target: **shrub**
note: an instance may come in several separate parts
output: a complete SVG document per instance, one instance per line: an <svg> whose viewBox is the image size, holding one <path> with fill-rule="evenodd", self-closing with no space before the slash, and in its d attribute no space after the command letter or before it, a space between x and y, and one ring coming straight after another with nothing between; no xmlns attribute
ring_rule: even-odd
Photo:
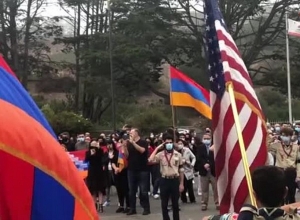
<svg viewBox="0 0 300 220"><path fill-rule="evenodd" d="M51 125L54 131L58 134L62 132L67 131L70 133L74 134L88 131L92 129L93 125L89 120L82 117L82 116L70 111L64 111L55 113L55 112L51 107L49 104L42 106L42 111L47 119Z"/></svg>

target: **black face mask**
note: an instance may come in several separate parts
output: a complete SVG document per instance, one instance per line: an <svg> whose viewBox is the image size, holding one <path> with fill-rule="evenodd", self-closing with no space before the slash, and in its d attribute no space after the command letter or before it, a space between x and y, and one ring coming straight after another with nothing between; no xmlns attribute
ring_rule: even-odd
<svg viewBox="0 0 300 220"><path fill-rule="evenodd" d="M64 137L63 139L62 137L62 142L65 143L66 143L70 140L66 137Z"/></svg>

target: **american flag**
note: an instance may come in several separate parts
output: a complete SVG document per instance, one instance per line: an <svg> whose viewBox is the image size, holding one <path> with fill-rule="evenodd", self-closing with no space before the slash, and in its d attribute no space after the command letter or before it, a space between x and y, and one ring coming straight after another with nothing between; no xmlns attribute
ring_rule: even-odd
<svg viewBox="0 0 300 220"><path fill-rule="evenodd" d="M207 57L209 62L208 68L210 73L210 102L212 110L212 125L214 132L213 138L215 147L215 152L216 174L221 214L234 211L238 212L249 194L239 146L238 138L234 121L229 94L226 89L226 83L232 83L234 90L235 98L248 159L250 170L258 166L265 165L267 159L266 136L266 128L263 113L260 104L253 88L252 82L249 76L248 72L235 43L228 31L218 4L218 0L205 0L206 40Z"/></svg>

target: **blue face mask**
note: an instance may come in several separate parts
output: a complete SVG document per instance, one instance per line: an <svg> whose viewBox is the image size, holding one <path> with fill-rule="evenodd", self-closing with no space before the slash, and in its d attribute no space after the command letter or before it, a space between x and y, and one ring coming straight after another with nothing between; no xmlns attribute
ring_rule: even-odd
<svg viewBox="0 0 300 220"><path fill-rule="evenodd" d="M282 144L289 145L290 144L291 138L288 136L282 136L280 137L282 142L284 143Z"/></svg>
<svg viewBox="0 0 300 220"><path fill-rule="evenodd" d="M276 132L280 131L280 127L275 127L275 131L278 131Z"/></svg>
<svg viewBox="0 0 300 220"><path fill-rule="evenodd" d="M173 143L166 143L166 145L165 146L167 151L169 151L173 150Z"/></svg>
<svg viewBox="0 0 300 220"><path fill-rule="evenodd" d="M298 127L296 127L295 129L298 133L300 130L300 128Z"/></svg>
<svg viewBox="0 0 300 220"><path fill-rule="evenodd" d="M202 144L209 145L211 144L211 140L206 139L202 141L204 143Z"/></svg>

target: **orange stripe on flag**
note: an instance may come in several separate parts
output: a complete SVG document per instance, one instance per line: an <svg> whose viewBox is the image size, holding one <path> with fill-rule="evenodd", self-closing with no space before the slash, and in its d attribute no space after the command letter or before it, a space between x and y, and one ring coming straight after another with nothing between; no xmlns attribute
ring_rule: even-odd
<svg viewBox="0 0 300 220"><path fill-rule="evenodd" d="M185 93L172 92L171 95L172 105L175 106L180 106L191 107L193 108L203 115L209 119L213 118L212 117L212 114L211 109L207 104L195 99L191 96L189 94Z"/></svg>

